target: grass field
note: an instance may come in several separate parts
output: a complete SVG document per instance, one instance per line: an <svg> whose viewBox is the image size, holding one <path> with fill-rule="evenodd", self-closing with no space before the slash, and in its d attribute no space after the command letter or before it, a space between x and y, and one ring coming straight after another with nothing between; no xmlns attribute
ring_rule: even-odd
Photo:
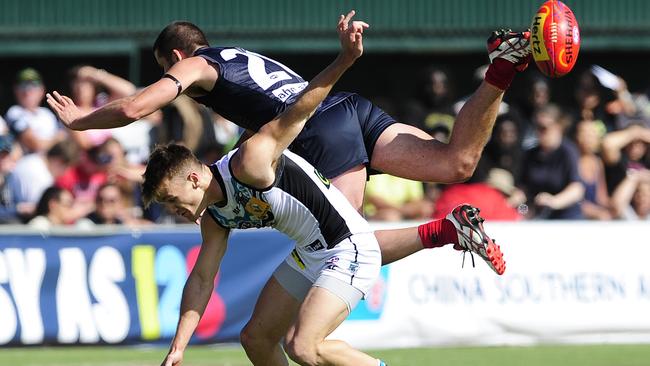
<svg viewBox="0 0 650 366"><path fill-rule="evenodd" d="M423 365L458 366L463 365L482 366L650 366L650 345L598 345L596 346L557 346L458 348L428 348L370 351L372 355L384 359L390 366ZM64 347L60 348L10 348L0 350L0 366L38 366L43 365L60 366L150 366L159 365L165 353L166 348L112 347ZM186 353L184 365L190 366L195 365L235 366L249 365L242 349L238 347L202 347L191 347Z"/></svg>

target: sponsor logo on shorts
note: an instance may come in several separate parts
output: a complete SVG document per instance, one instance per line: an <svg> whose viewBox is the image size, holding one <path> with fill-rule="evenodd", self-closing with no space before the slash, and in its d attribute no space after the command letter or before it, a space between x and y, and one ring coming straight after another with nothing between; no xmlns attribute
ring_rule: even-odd
<svg viewBox="0 0 650 366"><path fill-rule="evenodd" d="M321 242L321 241L317 239L312 243L304 247L304 250L309 253L312 253L325 248L325 247Z"/></svg>
<svg viewBox="0 0 650 366"><path fill-rule="evenodd" d="M296 250L297 249L293 249L291 253L291 255L294 260L301 269L304 270L306 267L305 263L303 261L298 254Z"/></svg>

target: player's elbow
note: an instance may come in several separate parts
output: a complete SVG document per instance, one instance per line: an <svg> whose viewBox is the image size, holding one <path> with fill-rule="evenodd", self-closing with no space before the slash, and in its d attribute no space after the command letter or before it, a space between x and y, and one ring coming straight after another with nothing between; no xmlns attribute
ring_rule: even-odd
<svg viewBox="0 0 650 366"><path fill-rule="evenodd" d="M143 118L146 114L143 108L133 101L126 101L121 107L121 113L124 118L131 121L135 121Z"/></svg>
<svg viewBox="0 0 650 366"><path fill-rule="evenodd" d="M454 166L450 169L448 182L444 183L458 183L466 181L472 177L480 159L480 155L476 156L466 155L456 157L456 158L448 161L454 161Z"/></svg>

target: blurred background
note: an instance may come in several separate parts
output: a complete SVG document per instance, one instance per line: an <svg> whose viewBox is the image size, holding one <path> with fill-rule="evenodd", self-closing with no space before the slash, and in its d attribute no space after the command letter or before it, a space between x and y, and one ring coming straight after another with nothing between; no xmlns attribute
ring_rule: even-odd
<svg viewBox="0 0 650 366"><path fill-rule="evenodd" d="M338 16L352 9L371 26L364 38L365 53L334 88L364 95L401 122L416 125L444 142L449 138L457 111L482 81L487 60L485 41L493 29L527 29L541 2L525 0L352 0L348 1L260 0L129 0L97 1L75 0L5 0L0 3L0 323L0 345L167 344L175 329L182 286L201 239L198 230L156 207L142 208L139 185L148 154L156 144L180 140L209 164L233 147L241 131L231 122L187 98L179 98L169 106L129 126L113 130L74 132L65 129L43 102L44 92L62 91L87 112L154 82L162 75L150 49L159 31L173 20L189 20L203 29L212 45L242 47L276 59L309 80L334 58L339 47L334 26ZM505 276L497 278L480 262L475 269L461 269L461 255L449 249L430 250L385 268L372 297L358 307L337 335L364 349L422 347L406 356L398 351L385 357L390 365L431 364L449 350L449 365L469 352L440 346L596 344L596 348L563 349L530 347L531 353L510 357L534 362L573 365L564 352L599 354L589 365L644 365L650 355L635 348L609 348L603 344L650 344L650 271L642 261L650 252L647 241L650 216L650 77L646 63L650 58L650 2L642 0L566 0L580 24L582 42L578 62L571 73L557 80L544 77L532 63L506 93L493 133L474 176L467 183L451 185L413 182L385 175L373 176L368 183L363 212L376 228L397 227L445 216L456 204L467 201L481 208L488 231L502 245L509 268ZM293 244L279 233L235 233L201 332L194 343L236 342L261 286ZM480 348L477 364L505 364L502 358ZM164 347L148 356L163 360ZM148 359L130 364L156 364Z"/></svg>

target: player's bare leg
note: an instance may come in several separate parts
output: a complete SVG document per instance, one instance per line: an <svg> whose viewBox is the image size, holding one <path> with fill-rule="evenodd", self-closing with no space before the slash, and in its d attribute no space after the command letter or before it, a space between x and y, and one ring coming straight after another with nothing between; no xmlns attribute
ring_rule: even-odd
<svg viewBox="0 0 650 366"><path fill-rule="evenodd" d="M289 365L286 356L281 346L281 341L289 328L294 322L299 309L300 303L281 286L276 279L272 276L264 287L256 304L252 317L241 332L241 343L253 365L284 366Z"/></svg>
<svg viewBox="0 0 650 366"><path fill-rule="evenodd" d="M349 314L346 304L337 296L328 290L320 287L312 287L300 308L296 323L289 331L285 339L285 348L291 359L302 365L339 365L362 366L377 366L379 361L368 355L353 348L343 341L331 340L325 340L325 337L338 327Z"/></svg>
<svg viewBox="0 0 650 366"><path fill-rule="evenodd" d="M488 48L491 64L484 81L460 111L455 121L449 144L444 144L433 139L423 131L405 124L393 124L382 133L375 145L372 158L372 168L390 174L414 180L449 183L467 180L472 174L492 131L499 107L505 91L516 73L525 69L530 58L529 41L529 32L515 33L508 30L503 30L493 33L488 42ZM413 231L379 231L375 233L380 244L384 264L403 258L424 248L417 245Z"/></svg>
<svg viewBox="0 0 650 366"><path fill-rule="evenodd" d="M502 275L506 265L502 264L503 259L500 251L493 251L491 259L476 251L477 247L469 249L459 246L459 228L446 219L431 221L420 226L401 229L382 230L374 231L379 244L382 256L382 265L388 264L408 256L423 249L439 247L449 244L455 244L457 250L467 250L475 252L485 259L493 270ZM357 210L361 212L362 207L366 173L365 167L360 165L331 180L334 185L341 191ZM492 241L485 234L486 241L484 245Z"/></svg>
<svg viewBox="0 0 650 366"><path fill-rule="evenodd" d="M500 30L492 34L488 41L489 56L491 63L486 74L485 80L461 109L455 120L449 143L443 144L433 139L424 132L414 127L403 124L393 124L382 133L375 144L371 161L374 169L390 174L414 180L447 183L462 181L468 179L472 174L492 131L499 107L505 91L509 86L516 73L525 69L530 59L529 32L515 33L508 30Z"/></svg>
<svg viewBox="0 0 650 366"><path fill-rule="evenodd" d="M425 132L415 127L399 123L389 126L380 136L375 145L371 161L373 168L386 173L414 180L449 183L463 181L470 177L490 136L504 92L484 81L463 107L456 118L450 140L448 145L435 140Z"/></svg>
<svg viewBox="0 0 650 366"><path fill-rule="evenodd" d="M363 201L367 176L365 165L358 165L338 176L330 179L331 183L342 193L357 211L362 212Z"/></svg>

